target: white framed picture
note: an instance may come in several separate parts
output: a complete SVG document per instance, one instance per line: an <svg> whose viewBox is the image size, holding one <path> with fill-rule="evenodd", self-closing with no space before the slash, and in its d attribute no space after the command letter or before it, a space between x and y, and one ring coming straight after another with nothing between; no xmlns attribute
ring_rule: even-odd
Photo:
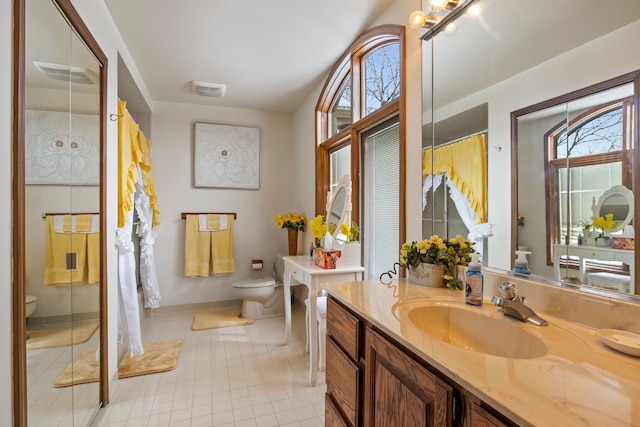
<svg viewBox="0 0 640 427"><path fill-rule="evenodd" d="M26 109L25 114L25 184L74 185L98 185L100 180L100 117L96 114L92 115L42 110L32 110Z"/></svg>
<svg viewBox="0 0 640 427"><path fill-rule="evenodd" d="M194 132L194 187L201 187L251 189L259 189L260 182L259 157L259 128L205 123L196 122Z"/></svg>

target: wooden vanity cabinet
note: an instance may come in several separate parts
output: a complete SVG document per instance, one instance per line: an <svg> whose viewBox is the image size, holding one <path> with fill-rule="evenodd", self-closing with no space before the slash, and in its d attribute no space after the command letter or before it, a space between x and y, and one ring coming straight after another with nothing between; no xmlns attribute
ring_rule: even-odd
<svg viewBox="0 0 640 427"><path fill-rule="evenodd" d="M354 427L362 425L362 392L363 364L362 357L363 324L362 320L345 308L330 296L327 300L327 312L326 316L327 326L326 353L326 401L331 404L325 406L325 422L326 426L341 425ZM341 423L334 421L339 414Z"/></svg>
<svg viewBox="0 0 640 427"><path fill-rule="evenodd" d="M325 426L419 426L512 427L516 425L489 407L476 397L433 368L330 296L327 300L326 384L327 388L325 399Z"/></svg>
<svg viewBox="0 0 640 427"><path fill-rule="evenodd" d="M453 388L435 376L397 347L371 328L366 329L366 350L364 426L452 426Z"/></svg>

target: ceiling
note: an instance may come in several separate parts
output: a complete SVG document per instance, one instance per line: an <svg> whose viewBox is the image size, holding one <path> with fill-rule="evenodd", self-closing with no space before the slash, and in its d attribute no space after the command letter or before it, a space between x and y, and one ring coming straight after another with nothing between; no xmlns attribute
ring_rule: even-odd
<svg viewBox="0 0 640 427"><path fill-rule="evenodd" d="M104 0L153 100L286 112L292 112L316 85L320 84L333 64L352 42L394 0L325 0L312 2L295 0L246 1L230 0L208 0L164 1L159 8L157 0ZM226 95L221 98L200 97L192 93L190 84L192 80L226 84Z"/></svg>
<svg viewBox="0 0 640 427"><path fill-rule="evenodd" d="M271 0L267 2L245 2L229 0L191 0L180 2L165 2L159 8L156 0L104 0L153 100L286 112L292 112L315 86L321 83L334 63L356 37L364 30L391 4L392 0L326 0L315 2L292 0ZM600 0L558 0L553 2L553 9L541 11L539 0L482 0L483 15L472 24L464 16L454 36L438 35L435 56L439 70L448 70L437 86L441 99L450 101L496 83L572 48L639 19L640 7L636 0L609 0L605 11ZM191 92L190 84L192 80L227 84L226 96L220 98L199 97ZM472 75L461 74L471 68Z"/></svg>

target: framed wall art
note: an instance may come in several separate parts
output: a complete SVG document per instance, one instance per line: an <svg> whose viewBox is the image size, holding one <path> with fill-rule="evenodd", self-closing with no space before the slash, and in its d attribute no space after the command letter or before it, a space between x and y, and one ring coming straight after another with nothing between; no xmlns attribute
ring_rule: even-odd
<svg viewBox="0 0 640 427"><path fill-rule="evenodd" d="M81 114L41 110L25 110L25 184L74 185L98 185L100 176L100 119L98 115Z"/></svg>
<svg viewBox="0 0 640 427"><path fill-rule="evenodd" d="M260 181L259 160L259 128L205 123L195 123L194 136L194 187L203 187L247 189L259 189Z"/></svg>

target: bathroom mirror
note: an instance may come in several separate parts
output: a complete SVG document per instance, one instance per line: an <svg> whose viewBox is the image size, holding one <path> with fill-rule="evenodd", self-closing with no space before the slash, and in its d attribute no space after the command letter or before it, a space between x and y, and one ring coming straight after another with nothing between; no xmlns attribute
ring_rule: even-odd
<svg viewBox="0 0 640 427"><path fill-rule="evenodd" d="M514 250L519 246L519 237L534 235L545 240L528 260L533 274L555 281L551 257L544 248L551 243L546 239L549 220L543 209L550 193L545 190L545 174L535 167L543 162L543 154L534 162L521 151L523 144L536 144L537 149L542 150L543 131L536 140L519 141L517 148L512 149L510 142L512 131L511 113L590 86L603 92L603 82L639 68L629 54L635 50L632 40L636 38L640 9L624 1L614 1L604 19L595 0L571 0L554 5L554 12L539 19L543 13L538 2L527 0L507 4L494 0L480 1L481 13L478 18L463 16L457 20L458 28L453 34L439 34L427 42L422 42L423 70L423 147L430 147L483 130L487 130L488 201L488 220L494 224L483 259L483 264L497 271L509 272L513 265ZM450 236L469 232L467 228L452 230L460 225L454 210L442 202L444 195L436 193L426 194L431 202L423 212L423 238L436 234ZM577 230L579 221L591 218L591 199L615 184L623 185L635 192L637 177L634 173L638 159L637 149L633 148L620 163L628 178L620 182L610 182L598 190L584 195L582 216L565 209L557 217ZM578 98L554 104L554 125L578 119L590 94L583 92ZM523 226L518 225L518 203L524 202L519 194L543 210L524 214ZM629 98L638 105L633 83L619 85L627 93L612 99ZM627 295L601 290L614 298L629 299ZM532 117L520 116L519 128L537 113L532 112ZM580 172L571 167L568 176L575 176ZM631 119L638 123L637 107ZM528 192L522 193L512 189L512 182L514 187ZM575 215L568 222L568 211ZM581 16L580 22L576 23L575 16ZM569 273L577 271L571 266Z"/></svg>
<svg viewBox="0 0 640 427"><path fill-rule="evenodd" d="M15 41L14 60L16 75L14 91L14 110L15 114L13 171L14 275L13 291L14 357L14 425L90 425L102 404L108 401L106 308L105 201L104 143L106 132L106 57L69 0L14 0ZM27 296L36 304L25 308Z"/></svg>
<svg viewBox="0 0 640 427"><path fill-rule="evenodd" d="M603 217L608 214L612 214L614 225L608 232L614 233L623 229L630 224L633 218L634 207L633 194L628 188L622 185L616 185L604 192L596 204L594 196L593 201L593 217Z"/></svg>
<svg viewBox="0 0 640 427"><path fill-rule="evenodd" d="M328 192L325 221L326 231L333 236L334 241L340 232L339 228L341 223L351 224L351 181L349 175L344 175L339 181L337 185Z"/></svg>
<svg viewBox="0 0 640 427"><path fill-rule="evenodd" d="M635 85L640 73L636 71L512 112L512 167L517 173L517 183L512 214L524 217L524 223L518 226L511 249L524 246L533 253L543 255L529 259L530 269L538 275L559 280L565 278L576 284L586 284L578 245L593 249L598 231L584 225L591 224L595 206L594 200L605 201L612 194L612 204L622 202L623 217L620 221L631 221L634 215L633 194L627 187L631 187L636 179L634 161L633 120L628 120L634 113ZM590 249L590 257L584 266L588 272L606 272L628 277L634 270L634 251L614 252L608 250ZM623 227L615 227L611 232L616 232Z"/></svg>

